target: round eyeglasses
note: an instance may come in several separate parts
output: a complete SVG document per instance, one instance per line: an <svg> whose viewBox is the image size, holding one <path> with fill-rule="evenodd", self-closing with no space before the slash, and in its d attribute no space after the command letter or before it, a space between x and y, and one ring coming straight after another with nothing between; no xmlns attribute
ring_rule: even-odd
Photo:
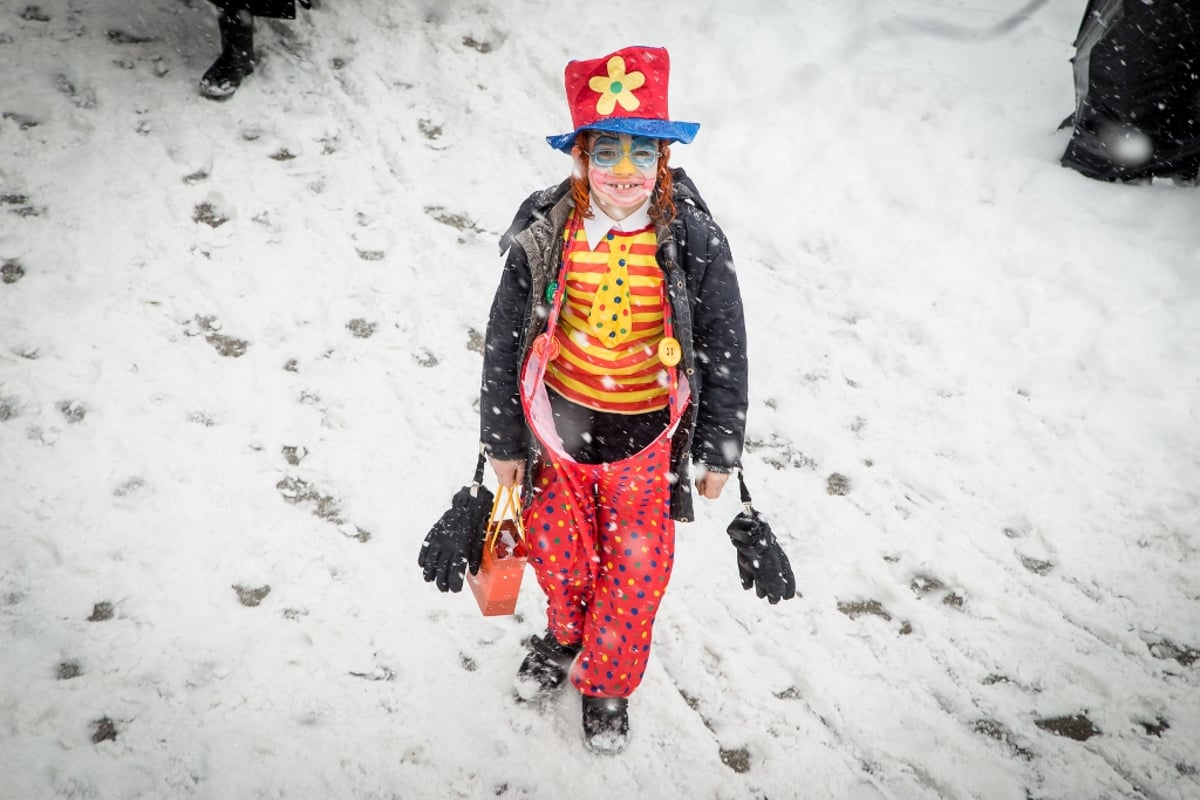
<svg viewBox="0 0 1200 800"><path fill-rule="evenodd" d="M641 168L653 166L658 160L661 153L653 147L646 145L636 145L630 149L626 149L619 145L600 144L589 152L590 159L600 167L611 167L617 165L626 155L634 165Z"/></svg>

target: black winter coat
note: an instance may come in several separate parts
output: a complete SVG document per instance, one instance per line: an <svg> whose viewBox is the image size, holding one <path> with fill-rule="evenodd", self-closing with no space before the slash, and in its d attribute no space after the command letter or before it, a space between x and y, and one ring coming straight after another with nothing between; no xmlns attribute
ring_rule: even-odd
<svg viewBox="0 0 1200 800"><path fill-rule="evenodd" d="M675 337L681 342L682 358L679 366L691 384L691 401L672 441L671 470L678 477L671 496L672 518L688 522L693 516L688 456L715 471L727 472L740 465L747 407L748 364L742 300L728 243L692 182L680 168L672 171L677 215L668 226L659 226L657 260L664 272ZM505 460L526 460L526 481L531 482L540 453L537 443L526 425L518 392L519 373L530 343L546 328L551 307L546 297L547 286L556 278L561 264L563 231L573 204L567 181L527 197L500 242L501 253L509 254L490 311L486 334L481 395L481 442L490 456Z"/></svg>
<svg viewBox="0 0 1200 800"><path fill-rule="evenodd" d="M230 12L241 10L247 10L254 16L273 18L295 19L295 0L209 0L213 5Z"/></svg>

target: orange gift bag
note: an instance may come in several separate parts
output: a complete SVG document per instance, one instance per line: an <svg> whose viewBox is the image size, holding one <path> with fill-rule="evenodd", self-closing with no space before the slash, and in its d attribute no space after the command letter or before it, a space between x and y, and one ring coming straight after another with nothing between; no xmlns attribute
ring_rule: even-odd
<svg viewBox="0 0 1200 800"><path fill-rule="evenodd" d="M512 615L514 611L528 557L525 544L519 496L515 488L501 486L496 493L486 529L482 556L478 573L473 575L468 572L466 576L483 616Z"/></svg>

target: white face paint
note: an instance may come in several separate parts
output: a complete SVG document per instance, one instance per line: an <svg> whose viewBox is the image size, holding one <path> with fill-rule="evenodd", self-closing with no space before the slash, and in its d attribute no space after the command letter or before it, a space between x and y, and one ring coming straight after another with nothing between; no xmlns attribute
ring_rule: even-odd
<svg viewBox="0 0 1200 800"><path fill-rule="evenodd" d="M659 156L659 141L648 137L601 133L593 138L589 155L588 180L593 199L608 216L616 220L623 219L646 204L655 186Z"/></svg>

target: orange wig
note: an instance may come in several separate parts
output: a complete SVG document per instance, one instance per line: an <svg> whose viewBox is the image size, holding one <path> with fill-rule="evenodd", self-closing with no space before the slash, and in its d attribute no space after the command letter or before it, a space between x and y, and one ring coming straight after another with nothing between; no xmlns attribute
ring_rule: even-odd
<svg viewBox="0 0 1200 800"><path fill-rule="evenodd" d="M673 200L673 187L672 176L669 164L670 154L669 144L664 141L661 145L657 169L655 188L651 196L651 202L648 212L651 219L656 225L667 225L676 217L676 210ZM588 132L583 132L571 151L578 168L572 175L570 189L575 206L585 218L593 218L589 200L590 189L587 176L589 165L589 151L591 143L591 137Z"/></svg>

